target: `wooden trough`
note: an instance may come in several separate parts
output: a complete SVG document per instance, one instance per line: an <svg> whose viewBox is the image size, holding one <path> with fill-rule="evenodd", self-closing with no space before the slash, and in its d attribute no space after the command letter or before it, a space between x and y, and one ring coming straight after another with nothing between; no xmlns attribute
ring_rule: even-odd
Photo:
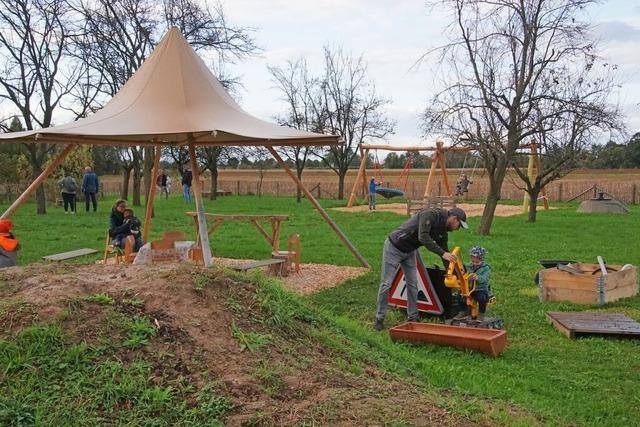
<svg viewBox="0 0 640 427"><path fill-rule="evenodd" d="M429 323L407 322L394 327L389 330L392 341L402 341L416 343L426 343L443 346L451 346L462 349L467 349L481 352L494 357L498 356L505 349L507 341L507 331L501 330L463 327Z"/></svg>
<svg viewBox="0 0 640 427"><path fill-rule="evenodd" d="M613 265L607 266L607 274L603 275L600 266L597 264L573 263L562 268L548 268L540 271L538 276L539 296L541 301L567 301L580 304L594 304L601 305L623 298L635 296L638 292L637 275L637 267L630 266L623 270L621 265Z"/></svg>

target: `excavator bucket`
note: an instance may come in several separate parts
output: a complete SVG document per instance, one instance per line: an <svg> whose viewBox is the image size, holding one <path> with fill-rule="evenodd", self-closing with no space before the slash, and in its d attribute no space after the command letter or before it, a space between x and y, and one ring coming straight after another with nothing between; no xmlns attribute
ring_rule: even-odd
<svg viewBox="0 0 640 427"><path fill-rule="evenodd" d="M394 327L389 330L392 341L401 341L415 343L427 343L444 346L451 346L462 349L467 349L481 352L494 357L498 356L505 349L507 342L507 333L503 330L472 328L429 323L407 322Z"/></svg>

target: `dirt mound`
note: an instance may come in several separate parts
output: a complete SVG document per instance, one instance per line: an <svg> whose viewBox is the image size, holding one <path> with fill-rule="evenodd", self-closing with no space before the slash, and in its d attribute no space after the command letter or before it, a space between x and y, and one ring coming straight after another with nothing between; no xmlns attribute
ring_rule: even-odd
<svg viewBox="0 0 640 427"><path fill-rule="evenodd" d="M392 212L401 215L407 215L407 207L406 203L393 203L389 204L378 204L375 211ZM511 216L521 214L523 213L521 206L509 205L497 205L495 212L495 216ZM481 216L485 206L481 204L474 204L460 203L455 205L463 209L464 209L468 217ZM359 206L354 206L350 208L346 207L333 208L334 210L346 212L370 212L367 205L361 205Z"/></svg>
<svg viewBox="0 0 640 427"><path fill-rule="evenodd" d="M115 335L126 333L113 326L114 318L147 319L156 332L137 339L137 344L118 348L118 360L132 361L141 357L152 362L154 381L174 384L178 381L187 381L196 389L213 379L218 386L218 392L234 403L224 418L226 425L379 425L391 423L414 425L459 425L470 421L455 417L433 403L418 388L350 356L348 352L334 349L321 344L331 334L305 307L295 311L290 307L301 307L295 298L273 285L258 285L243 279L229 277L220 269L200 269L188 266L76 266L50 264L6 269L0 273L0 332L6 339L33 322L58 323L76 342L103 343Z"/></svg>

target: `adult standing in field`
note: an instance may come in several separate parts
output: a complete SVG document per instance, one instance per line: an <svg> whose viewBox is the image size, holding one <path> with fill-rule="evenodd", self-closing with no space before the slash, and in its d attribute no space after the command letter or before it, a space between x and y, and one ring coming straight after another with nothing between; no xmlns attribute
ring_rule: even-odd
<svg viewBox="0 0 640 427"><path fill-rule="evenodd" d="M184 172L182 178L183 196L186 203L191 203L191 189L193 176L191 170L187 167Z"/></svg>
<svg viewBox="0 0 640 427"><path fill-rule="evenodd" d="M90 208L90 200L93 207L93 211L96 212L97 210L97 203L96 194L98 190L99 186L99 180L97 175L93 172L91 167L85 166L85 172L83 177L82 186L82 191L84 195L85 204L86 212L89 212Z"/></svg>
<svg viewBox="0 0 640 427"><path fill-rule="evenodd" d="M156 183L160 190L160 196L165 195L165 199L168 199L168 177L165 172L164 170L160 170L160 172L156 180Z"/></svg>
<svg viewBox="0 0 640 427"><path fill-rule="evenodd" d="M63 203L65 214L69 213L74 214L76 213L76 203L77 183L75 179L66 171L63 178L58 181L58 185L61 190L61 194L63 201Z"/></svg>
<svg viewBox="0 0 640 427"><path fill-rule="evenodd" d="M391 285L399 265L403 270L406 282L407 296L407 317L409 321L417 321L419 316L417 305L418 293L417 280L416 252L421 245L448 262L456 261L456 257L448 251L448 232L455 231L462 227L467 229L466 214L463 209L455 207L450 209L436 208L427 208L420 211L390 233L384 243L382 259L381 280L379 289L375 322L375 329L379 331L384 328L384 319L388 305L388 296Z"/></svg>

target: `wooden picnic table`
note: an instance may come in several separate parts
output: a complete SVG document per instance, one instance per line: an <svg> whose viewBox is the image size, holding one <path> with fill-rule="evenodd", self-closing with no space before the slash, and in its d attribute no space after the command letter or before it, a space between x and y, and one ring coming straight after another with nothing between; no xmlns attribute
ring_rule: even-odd
<svg viewBox="0 0 640 427"><path fill-rule="evenodd" d="M272 248L272 251L278 251L279 247L280 233L282 221L288 220L288 215L264 215L242 214L217 214L205 213L206 220L210 224L207 231L210 236L220 225L226 221L247 221L254 225L259 232L269 244ZM196 234L197 238L196 243L196 247L200 247L200 243L198 233L198 220L196 212L187 212L186 214L194 219ZM261 223L266 223L270 224L270 234Z"/></svg>

